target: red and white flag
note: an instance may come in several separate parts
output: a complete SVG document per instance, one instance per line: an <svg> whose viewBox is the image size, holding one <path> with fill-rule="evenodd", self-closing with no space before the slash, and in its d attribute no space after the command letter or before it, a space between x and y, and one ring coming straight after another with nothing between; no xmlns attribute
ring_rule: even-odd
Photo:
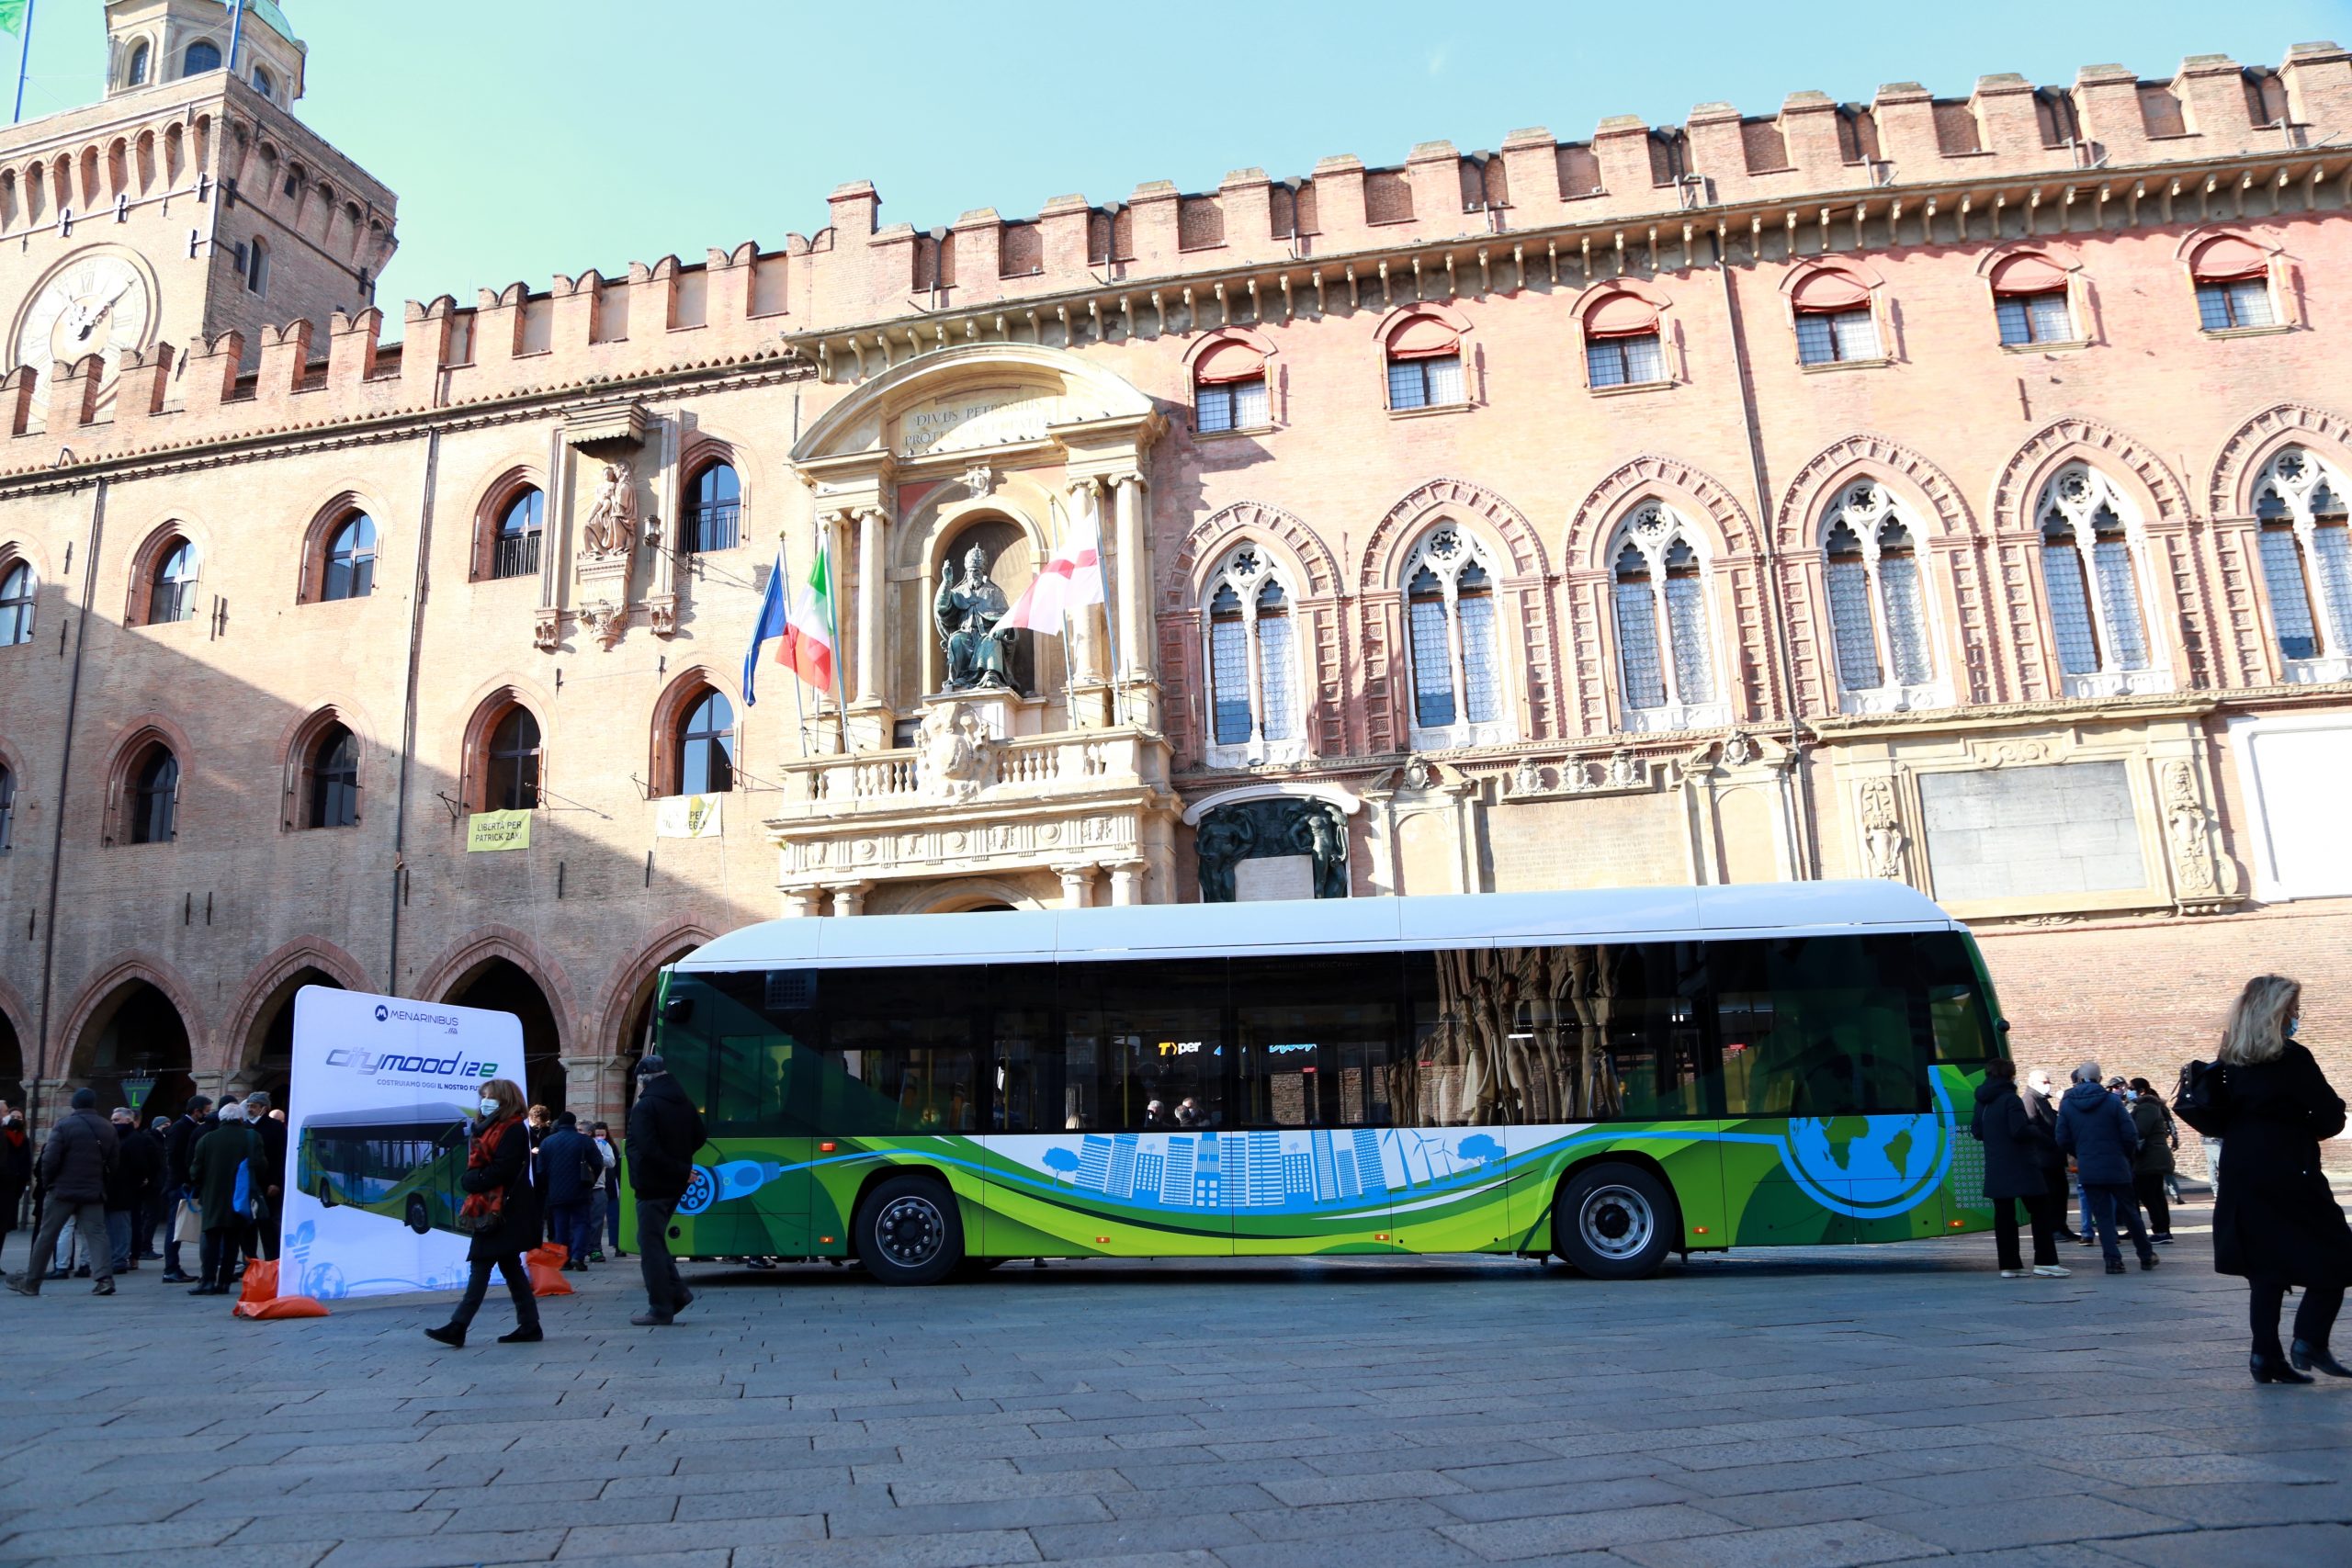
<svg viewBox="0 0 2352 1568"><path fill-rule="evenodd" d="M1059 636L1068 613L1105 601L1096 505L1090 494L1073 515L1062 544L1000 624Z"/></svg>

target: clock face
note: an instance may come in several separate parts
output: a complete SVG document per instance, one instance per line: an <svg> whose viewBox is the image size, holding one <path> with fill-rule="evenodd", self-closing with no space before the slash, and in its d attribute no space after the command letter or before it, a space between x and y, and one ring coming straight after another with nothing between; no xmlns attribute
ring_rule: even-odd
<svg viewBox="0 0 2352 1568"><path fill-rule="evenodd" d="M95 352L103 357L102 385L109 397L122 351L143 344L153 321L154 304L144 273L122 256L100 254L72 262L43 284L24 311L14 346L14 365L33 367L42 378L37 394L44 402L49 372L55 362L70 365Z"/></svg>

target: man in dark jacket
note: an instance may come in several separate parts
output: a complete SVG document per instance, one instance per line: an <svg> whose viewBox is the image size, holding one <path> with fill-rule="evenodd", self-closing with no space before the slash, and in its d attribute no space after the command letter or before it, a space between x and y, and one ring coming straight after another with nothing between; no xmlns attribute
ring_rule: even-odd
<svg viewBox="0 0 2352 1568"><path fill-rule="evenodd" d="M256 1175L262 1184L260 1213L256 1224L261 1258L274 1260L278 1257L280 1220L282 1214L288 1135L286 1124L275 1118L271 1095L258 1090L244 1099L248 1121L261 1139L264 1152Z"/></svg>
<svg viewBox="0 0 2352 1568"><path fill-rule="evenodd" d="M684 1089L668 1075L662 1057L649 1054L639 1067L639 1098L628 1115L628 1175L636 1198L641 1270L649 1303L647 1310L631 1317L632 1324L643 1326L668 1325L692 1300L667 1247L668 1226L695 1174L694 1156L707 1138L701 1117Z"/></svg>
<svg viewBox="0 0 2352 1568"><path fill-rule="evenodd" d="M2125 1273L2117 1235L2119 1219L2128 1230L2143 1270L2154 1269L2159 1261L2141 1220L2132 1191L2133 1167L2140 1138L2123 1100L2102 1085L2099 1064L2089 1061L2075 1070L2073 1085L2063 1097L2056 1134L2059 1147L2074 1156L2109 1274Z"/></svg>
<svg viewBox="0 0 2352 1568"><path fill-rule="evenodd" d="M39 1174L48 1201L31 1254L36 1263L51 1256L57 1240L70 1222L77 1227L84 1256L90 1260L96 1279L93 1294L115 1294L106 1219L107 1181L117 1161L118 1140L112 1124L96 1111L95 1092L86 1087L74 1092L70 1111L52 1131L39 1158ZM43 1277L38 1266L6 1280L9 1289L24 1295L39 1295Z"/></svg>
<svg viewBox="0 0 2352 1568"><path fill-rule="evenodd" d="M107 1182L106 1218L114 1272L135 1271L134 1231L138 1216L144 1211L162 1175L163 1154L153 1136L139 1125L136 1111L119 1107L112 1118L118 1142L117 1160Z"/></svg>
<svg viewBox="0 0 2352 1568"><path fill-rule="evenodd" d="M593 1249L592 1204L595 1185L603 1178L603 1156L593 1141L578 1130L576 1115L568 1110L554 1117L554 1129L539 1145L537 1157L541 1186L546 1197L551 1239L567 1248L566 1271L586 1271L588 1253Z"/></svg>
<svg viewBox="0 0 2352 1568"><path fill-rule="evenodd" d="M211 1115L211 1100L204 1095L191 1097L179 1117L174 1120L164 1138L165 1170L163 1201L165 1232L164 1280L167 1283L190 1283L192 1279L185 1272L178 1233L179 1206L190 1198L190 1168L196 1142L218 1122Z"/></svg>

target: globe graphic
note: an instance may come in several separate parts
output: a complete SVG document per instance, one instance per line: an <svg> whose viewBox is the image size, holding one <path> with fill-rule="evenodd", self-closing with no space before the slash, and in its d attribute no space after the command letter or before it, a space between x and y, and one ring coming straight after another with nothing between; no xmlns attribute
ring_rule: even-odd
<svg viewBox="0 0 2352 1568"><path fill-rule="evenodd" d="M347 1292L347 1285L342 1270L334 1263L322 1263L311 1268L304 1278L302 1293L319 1301L342 1299Z"/></svg>
<svg viewBox="0 0 2352 1568"><path fill-rule="evenodd" d="M1791 1120L1787 1147L1800 1175L1812 1183L1866 1210L1905 1207L1917 1200L1938 1179L1945 1129L1939 1114L1926 1114Z"/></svg>

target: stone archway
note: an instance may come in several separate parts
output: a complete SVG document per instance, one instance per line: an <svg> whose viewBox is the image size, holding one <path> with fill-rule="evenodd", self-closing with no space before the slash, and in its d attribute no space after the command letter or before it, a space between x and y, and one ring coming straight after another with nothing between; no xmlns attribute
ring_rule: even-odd
<svg viewBox="0 0 2352 1568"><path fill-rule="evenodd" d="M243 1040L239 1043L238 1066L229 1087L243 1092L263 1091L271 1095L273 1105L293 1113L290 1100L296 1002L297 994L306 985L333 989L347 989L334 975L315 966L305 966L284 979L263 1000Z"/></svg>
<svg viewBox="0 0 2352 1568"><path fill-rule="evenodd" d="M0 1010L0 1102L20 1108L25 1104L24 1063L22 1043L13 1021L5 1008Z"/></svg>
<svg viewBox="0 0 2352 1568"><path fill-rule="evenodd" d="M175 1114L195 1091L188 1025L164 990L146 979L130 979L96 1007L84 1025L71 1055L66 1091L85 1085L96 1090L101 1112L135 1102L142 1116ZM54 1122L55 1108L45 1108L44 1120Z"/></svg>
<svg viewBox="0 0 2352 1568"><path fill-rule="evenodd" d="M455 1005L511 1013L521 1022L525 1060L524 1089L529 1103L546 1105L551 1112L566 1109L567 1077L561 1059L561 1032L551 1003L538 983L518 964L503 957L491 957L468 970L449 986L441 998Z"/></svg>

